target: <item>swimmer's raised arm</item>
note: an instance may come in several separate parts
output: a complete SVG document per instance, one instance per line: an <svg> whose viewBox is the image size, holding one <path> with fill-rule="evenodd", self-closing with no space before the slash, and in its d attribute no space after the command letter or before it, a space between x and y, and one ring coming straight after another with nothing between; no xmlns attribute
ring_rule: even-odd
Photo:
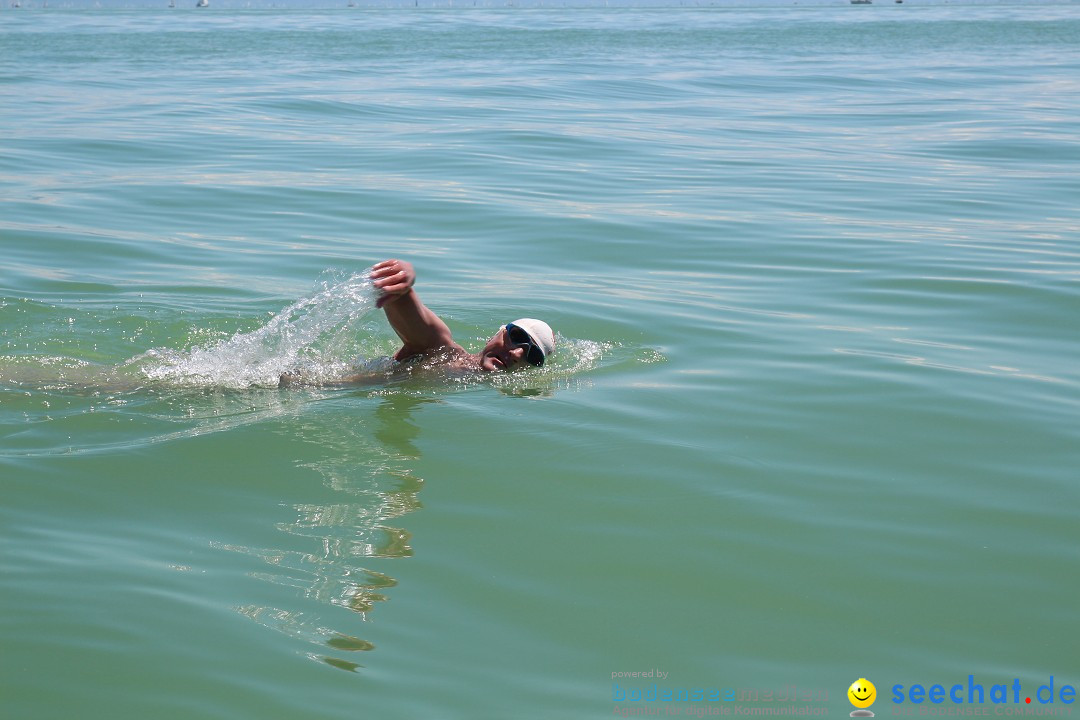
<svg viewBox="0 0 1080 720"><path fill-rule="evenodd" d="M465 352L453 339L448 326L420 300L413 288L416 277L412 264L392 258L374 265L371 274L375 287L382 292L376 306L383 309L390 324L403 343L393 358L400 361L431 351L447 348Z"/></svg>

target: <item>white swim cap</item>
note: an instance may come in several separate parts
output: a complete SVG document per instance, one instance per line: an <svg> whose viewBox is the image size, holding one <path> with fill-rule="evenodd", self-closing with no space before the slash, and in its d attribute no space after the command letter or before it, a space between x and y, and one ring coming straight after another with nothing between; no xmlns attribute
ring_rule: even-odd
<svg viewBox="0 0 1080 720"><path fill-rule="evenodd" d="M523 318L513 321L512 324L521 328L527 332L532 339L535 345L543 352L545 359L555 352L555 339L554 334L550 326L546 323L540 320L531 318Z"/></svg>

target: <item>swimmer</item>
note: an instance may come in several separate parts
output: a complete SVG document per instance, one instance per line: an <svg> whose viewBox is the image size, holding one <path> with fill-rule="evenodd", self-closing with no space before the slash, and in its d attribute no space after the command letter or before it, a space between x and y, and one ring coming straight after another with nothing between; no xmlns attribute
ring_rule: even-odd
<svg viewBox="0 0 1080 720"><path fill-rule="evenodd" d="M413 288L416 278L414 267L406 261L392 259L375 264L370 271L373 284L380 294L375 305L384 311L391 326L403 343L393 356L400 371L409 372L419 369L458 372L476 372L514 371L527 366L542 366L555 349L555 337L549 325L537 319L523 318L502 326L479 353L470 353L455 341L446 323L423 304ZM384 382L386 373L365 372L340 378L340 384L362 384ZM279 386L284 387L303 383L303 377L297 372L287 372L280 375Z"/></svg>
<svg viewBox="0 0 1080 720"><path fill-rule="evenodd" d="M371 274L375 287L382 293L375 305L383 309L390 324L404 344L394 355L394 360L401 362L418 358L432 358L452 368L480 370L485 372L517 370L527 365L542 366L555 349L555 337L548 324L540 320L525 318L503 325L479 353L471 354L453 340L451 332L443 320L423 304L413 288L416 277L412 264L392 258L374 265Z"/></svg>

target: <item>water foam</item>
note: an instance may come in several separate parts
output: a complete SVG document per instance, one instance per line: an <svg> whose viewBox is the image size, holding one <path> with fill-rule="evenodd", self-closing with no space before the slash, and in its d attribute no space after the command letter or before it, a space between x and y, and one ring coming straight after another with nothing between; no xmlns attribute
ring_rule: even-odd
<svg viewBox="0 0 1080 720"><path fill-rule="evenodd" d="M263 326L253 331L237 333L226 339L188 350L154 349L128 362L149 379L165 384L188 387L211 386L239 389L277 386L282 373L299 373L309 382L330 381L349 373L358 350L359 324L375 307L377 293L366 270L341 280L331 276L321 280L316 291L286 307Z"/></svg>

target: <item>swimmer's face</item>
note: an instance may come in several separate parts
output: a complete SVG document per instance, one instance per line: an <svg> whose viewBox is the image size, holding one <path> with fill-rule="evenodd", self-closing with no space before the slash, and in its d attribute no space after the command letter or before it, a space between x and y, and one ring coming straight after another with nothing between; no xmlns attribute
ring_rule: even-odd
<svg viewBox="0 0 1080 720"><path fill-rule="evenodd" d="M506 371L515 370L528 364L526 357L528 345L514 344L509 339L505 325L491 338L480 353L480 369L484 371Z"/></svg>

